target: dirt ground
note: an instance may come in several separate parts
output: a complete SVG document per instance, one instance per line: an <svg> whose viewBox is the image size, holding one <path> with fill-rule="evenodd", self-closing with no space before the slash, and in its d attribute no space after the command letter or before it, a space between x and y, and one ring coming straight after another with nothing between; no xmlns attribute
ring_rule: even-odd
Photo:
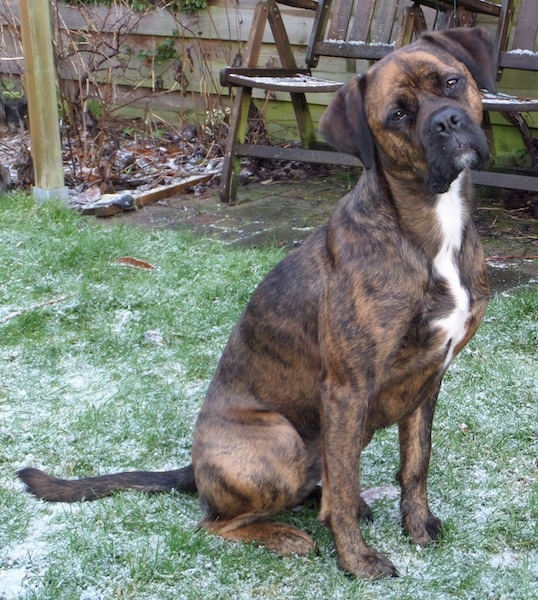
<svg viewBox="0 0 538 600"><path fill-rule="evenodd" d="M291 248L298 245L317 227L327 219L337 201L354 185L355 176L349 173L321 177L313 176L302 182L269 180L259 183L251 183L239 189L237 206L229 206L219 201L217 188L200 188L197 193L177 195L134 211L122 213L119 218L127 224L147 227L178 228L185 227L197 234L216 237L231 245L254 246L269 244ZM497 291L509 289L523 285L538 285L538 219L532 217L529 209L534 206L535 198L521 192L505 191L500 195L494 190L478 188L475 218L487 256L492 286Z"/></svg>

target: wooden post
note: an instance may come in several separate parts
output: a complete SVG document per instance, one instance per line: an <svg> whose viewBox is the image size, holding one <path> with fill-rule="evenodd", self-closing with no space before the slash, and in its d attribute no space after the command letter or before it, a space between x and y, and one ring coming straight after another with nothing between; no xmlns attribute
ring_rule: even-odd
<svg viewBox="0 0 538 600"><path fill-rule="evenodd" d="M54 64L49 0L19 0L21 33L25 63L25 84L27 97L31 148L35 176L34 199L43 200L53 197L67 199L68 193L64 183L56 89L56 76Z"/></svg>

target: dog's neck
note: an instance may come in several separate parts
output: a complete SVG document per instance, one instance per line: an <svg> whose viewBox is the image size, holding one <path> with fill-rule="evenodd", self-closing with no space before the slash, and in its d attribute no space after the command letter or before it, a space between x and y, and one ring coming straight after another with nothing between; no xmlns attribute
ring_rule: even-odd
<svg viewBox="0 0 538 600"><path fill-rule="evenodd" d="M432 281L443 281L446 297L451 299L450 310L433 324L444 333L447 352L443 367L448 368L458 345L464 338L471 306L469 291L462 281L460 253L471 217L471 203L472 199L468 173L464 171L452 183L448 191L437 195L418 193L416 189L411 192L407 188L399 193L391 186L392 197L402 230L416 247L420 248L431 265Z"/></svg>
<svg viewBox="0 0 538 600"><path fill-rule="evenodd" d="M461 247L463 232L469 216L468 203L462 191L463 176L461 174L451 185L448 191L442 194L436 196L433 209L437 229L440 230L441 238L441 246L435 260L436 262L443 261L443 256L452 254L459 251Z"/></svg>
<svg viewBox="0 0 538 600"><path fill-rule="evenodd" d="M452 183L448 191L441 194L436 194L425 192L423 184L415 184L411 182L404 182L386 177L402 231L433 260L444 249L450 247L451 251L457 252L461 246L464 233L470 221L472 199L467 170L463 171Z"/></svg>

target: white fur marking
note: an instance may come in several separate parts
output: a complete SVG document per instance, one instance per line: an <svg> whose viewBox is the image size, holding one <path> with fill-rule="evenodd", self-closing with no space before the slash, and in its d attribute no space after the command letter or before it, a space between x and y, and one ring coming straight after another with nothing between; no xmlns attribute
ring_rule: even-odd
<svg viewBox="0 0 538 600"><path fill-rule="evenodd" d="M451 362L455 346L464 338L466 330L466 323L470 313L470 300L467 292L462 285L456 260L456 256L461 247L463 228L463 198L461 192L461 184L462 174L452 184L447 192L438 196L435 211L438 223L442 233L442 241L440 249L434 260L433 265L436 275L446 280L455 302L455 307L448 316L438 320L436 325L444 329L446 333L446 344L449 344L445 363L445 367Z"/></svg>

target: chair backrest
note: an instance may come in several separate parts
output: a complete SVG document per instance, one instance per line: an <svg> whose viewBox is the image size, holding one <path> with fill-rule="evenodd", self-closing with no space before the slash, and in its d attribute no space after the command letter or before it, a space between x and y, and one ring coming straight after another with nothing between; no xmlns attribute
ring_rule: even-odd
<svg viewBox="0 0 538 600"><path fill-rule="evenodd" d="M318 9L307 53L306 60L308 67L316 67L320 56L335 57L350 59L356 59L377 60L390 53L395 47L397 31L398 14L402 9L401 2L388 2L384 0L320 0Z"/></svg>
<svg viewBox="0 0 538 600"><path fill-rule="evenodd" d="M496 41L498 56L499 79L504 68L538 71L538 5L537 0L520 0L518 11L514 5L514 0L502 0L501 15L506 17L503 21L505 25L498 32Z"/></svg>
<svg viewBox="0 0 538 600"><path fill-rule="evenodd" d="M498 16L499 12L498 0L456 0L456 5L453 0L320 0L306 56L306 65L312 68L317 66L320 57L335 57L348 59L379 60L394 50L397 46L409 43L413 36L419 36L424 30L440 29L460 24L473 25L465 21L472 11ZM537 0L521 0L529 6ZM457 6L458 14L453 10Z"/></svg>

